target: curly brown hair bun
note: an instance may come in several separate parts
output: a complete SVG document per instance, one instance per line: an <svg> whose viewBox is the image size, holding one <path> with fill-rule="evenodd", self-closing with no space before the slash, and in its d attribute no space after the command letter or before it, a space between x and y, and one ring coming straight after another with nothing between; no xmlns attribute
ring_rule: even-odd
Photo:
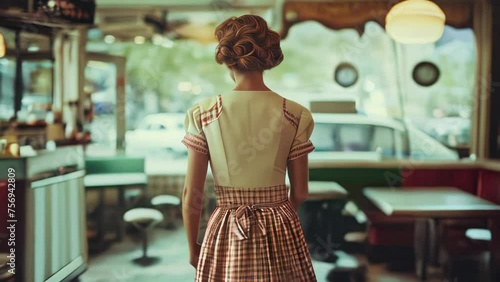
<svg viewBox="0 0 500 282"><path fill-rule="evenodd" d="M265 20L259 16L253 15L245 15L238 17L233 17L226 20L215 29L215 36L219 43L216 49L216 54L215 58L217 63L229 66L233 66L242 71L267 70L272 68L280 64L284 57L280 45L280 35L276 32L269 29Z"/></svg>

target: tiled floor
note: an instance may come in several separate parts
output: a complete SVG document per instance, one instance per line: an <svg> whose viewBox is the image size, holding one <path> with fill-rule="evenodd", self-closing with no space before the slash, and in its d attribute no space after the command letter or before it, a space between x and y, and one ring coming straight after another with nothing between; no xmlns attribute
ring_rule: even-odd
<svg viewBox="0 0 500 282"><path fill-rule="evenodd" d="M134 236L128 235L123 242L113 244L108 250L97 255L91 256L89 263L89 268L81 278L81 282L129 282L176 282L193 281L194 273L194 269L188 263L188 250L184 228L180 227L174 231L157 228L151 233L150 240L149 255L161 257L161 262L156 265L148 267L141 267L131 263L131 259L141 256L141 241ZM380 264L376 265L368 265L366 277L366 282L413 282L419 281L413 273L393 273L386 270L384 265ZM312 261L318 280L319 281L326 281L327 275L332 268L334 264L316 261ZM427 281L434 282L440 282L444 281L438 274L430 277ZM357 256L361 261L365 261L363 256Z"/></svg>

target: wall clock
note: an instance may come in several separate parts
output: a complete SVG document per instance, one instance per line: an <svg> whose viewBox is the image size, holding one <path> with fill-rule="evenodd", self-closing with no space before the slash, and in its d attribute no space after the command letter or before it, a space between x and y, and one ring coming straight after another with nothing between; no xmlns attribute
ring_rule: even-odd
<svg viewBox="0 0 500 282"><path fill-rule="evenodd" d="M413 78L416 83L422 86L428 87L436 83L439 78L440 74L440 72L438 68L434 63L430 62L420 62L414 67L412 75Z"/></svg>
<svg viewBox="0 0 500 282"><path fill-rule="evenodd" d="M334 80L340 85L345 88L349 87L353 85L357 82L359 76L357 70L352 64L344 62L345 63L340 63L336 68L334 74Z"/></svg>

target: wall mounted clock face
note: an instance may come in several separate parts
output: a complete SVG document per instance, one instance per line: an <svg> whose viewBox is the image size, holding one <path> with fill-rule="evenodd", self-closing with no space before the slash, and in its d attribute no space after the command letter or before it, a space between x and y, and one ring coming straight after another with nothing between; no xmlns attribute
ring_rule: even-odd
<svg viewBox="0 0 500 282"><path fill-rule="evenodd" d="M357 70L352 64L348 63L340 63L336 68L334 74L334 80L340 85L344 87L349 87L353 85L357 82L359 76Z"/></svg>
<svg viewBox="0 0 500 282"><path fill-rule="evenodd" d="M414 67L412 75L413 78L416 83L422 86L430 86L434 84L438 81L440 74L440 72L438 68L434 63L428 62L420 62Z"/></svg>

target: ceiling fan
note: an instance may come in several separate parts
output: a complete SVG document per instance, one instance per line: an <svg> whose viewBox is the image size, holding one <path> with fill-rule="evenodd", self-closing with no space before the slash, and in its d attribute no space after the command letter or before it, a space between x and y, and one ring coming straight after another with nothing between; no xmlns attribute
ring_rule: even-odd
<svg viewBox="0 0 500 282"><path fill-rule="evenodd" d="M167 10L162 12L160 17L153 15L144 15L144 21L145 23L152 26L155 32L159 34L165 35L172 39L193 39L203 43L207 43L215 41L213 33L215 28L215 23L210 22L199 23L195 23L186 18L182 18L173 20L169 20L169 14Z"/></svg>

